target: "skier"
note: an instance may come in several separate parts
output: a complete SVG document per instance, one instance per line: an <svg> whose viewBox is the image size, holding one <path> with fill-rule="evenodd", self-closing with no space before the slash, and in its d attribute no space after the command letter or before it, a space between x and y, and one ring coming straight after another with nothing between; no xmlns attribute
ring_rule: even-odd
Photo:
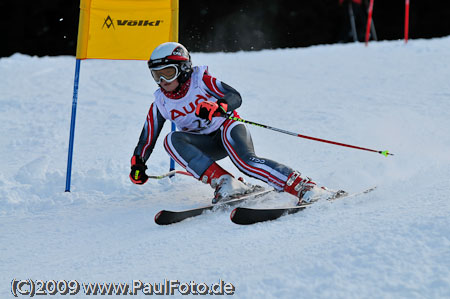
<svg viewBox="0 0 450 299"><path fill-rule="evenodd" d="M213 203L230 199L238 195L253 192L255 187L235 177L215 162L228 156L241 172L265 182L278 191L288 192L298 198L298 204L310 201L319 197L328 196L333 193L326 188L317 186L311 179L288 167L272 160L256 156L250 134L245 124L228 118L231 115L238 116L236 110L241 106L242 100L240 94L234 88L210 75L207 66L192 66L190 54L183 45L173 42L168 42L160 45L153 51L148 62L148 66L154 79L160 88L154 93L155 100L151 105L131 162L130 180L136 184L144 184L148 180L146 163L152 152L165 120L170 120L176 124L178 131L171 132L165 137L164 144L165 149L172 158L195 178L210 185L215 189Z"/></svg>

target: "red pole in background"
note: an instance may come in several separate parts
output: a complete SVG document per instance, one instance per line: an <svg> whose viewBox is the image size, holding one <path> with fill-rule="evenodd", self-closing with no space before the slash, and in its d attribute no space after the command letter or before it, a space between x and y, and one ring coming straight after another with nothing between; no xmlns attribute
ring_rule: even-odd
<svg viewBox="0 0 450 299"><path fill-rule="evenodd" d="M367 25L366 30L365 43L366 47L368 44L370 33L371 24L372 18L373 8L374 0L370 0L368 15Z"/></svg>
<svg viewBox="0 0 450 299"><path fill-rule="evenodd" d="M404 35L405 43L409 42L408 41L409 27L409 13L410 1L408 0L406 0L405 5L405 27L404 31L405 37Z"/></svg>

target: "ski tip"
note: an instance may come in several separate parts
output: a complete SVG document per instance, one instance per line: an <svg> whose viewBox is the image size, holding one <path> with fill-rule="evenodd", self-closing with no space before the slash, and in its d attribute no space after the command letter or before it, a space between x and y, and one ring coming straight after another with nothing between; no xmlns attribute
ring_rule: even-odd
<svg viewBox="0 0 450 299"><path fill-rule="evenodd" d="M163 224L159 221L159 218L164 211L165 210L163 210L159 211L155 216L154 219L155 223L159 224Z"/></svg>
<svg viewBox="0 0 450 299"><path fill-rule="evenodd" d="M237 209L236 207L235 210L234 208L230 214L230 220L233 221L233 217L235 216Z"/></svg>
<svg viewBox="0 0 450 299"><path fill-rule="evenodd" d="M162 212L163 211L161 211L157 213L154 218L154 220L156 223L158 219Z"/></svg>

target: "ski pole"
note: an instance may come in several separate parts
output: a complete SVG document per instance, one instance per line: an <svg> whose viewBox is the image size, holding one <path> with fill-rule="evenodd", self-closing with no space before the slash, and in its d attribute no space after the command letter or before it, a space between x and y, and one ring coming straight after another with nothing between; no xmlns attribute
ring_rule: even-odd
<svg viewBox="0 0 450 299"><path fill-rule="evenodd" d="M228 116L229 119L241 122L252 125L258 126L263 128L268 129L282 133L298 137L312 140L331 144L347 147L362 150L378 153L383 155L387 157L389 155L395 155L386 150L382 151L356 146L342 143L323 139L307 136L277 128L262 124L242 119L242 118L232 116Z"/></svg>
<svg viewBox="0 0 450 299"><path fill-rule="evenodd" d="M357 33L355 21L354 12L352 6L353 4L350 0L348 3L348 8L350 20L351 27L353 36L353 40L354 42L358 42L358 38Z"/></svg>
<svg viewBox="0 0 450 299"><path fill-rule="evenodd" d="M191 176L193 175L188 172L177 170L173 170L169 172L161 175L148 175L148 178L155 179L161 179L166 177L175 175L176 174L182 174L187 176Z"/></svg>
<svg viewBox="0 0 450 299"><path fill-rule="evenodd" d="M369 39L370 35L370 31L372 19L373 10L374 0L370 0L370 2L368 12L367 26L366 29L365 44L367 47Z"/></svg>
<svg viewBox="0 0 450 299"><path fill-rule="evenodd" d="M405 16L404 33L404 40L406 44L408 42L409 24L409 16L410 0L406 0L405 3Z"/></svg>

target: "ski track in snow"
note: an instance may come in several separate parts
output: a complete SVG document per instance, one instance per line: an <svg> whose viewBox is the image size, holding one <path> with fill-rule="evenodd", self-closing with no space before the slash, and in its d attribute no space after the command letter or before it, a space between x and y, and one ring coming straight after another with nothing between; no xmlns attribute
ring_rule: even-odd
<svg viewBox="0 0 450 299"><path fill-rule="evenodd" d="M194 65L208 65L211 73L240 91L244 102L238 113L246 119L311 136L392 152L395 156L388 157L292 137L256 127L250 127L257 154L288 164L326 186L354 191L377 185L377 190L362 196L334 202L319 203L297 214L250 226L238 226L229 221L229 210L203 215L171 226L157 226L152 218L161 209L183 209L207 204L212 188L185 176L150 181L144 186L132 185L128 177L131 154L136 144L156 87L144 62L87 60L81 66L71 193L64 192L75 58L67 56L38 58L19 54L0 59L0 163L0 298L9 298L11 279L76 280L80 282L129 282L136 279L157 284L165 279L212 284L221 279L234 284L237 298L450 298L450 116L450 51L450 37L431 40L413 40L405 46L401 41L371 43L367 48L360 44L330 45L306 48L232 53L192 53ZM168 159L161 142L170 127L167 122L148 164L148 173L160 174L168 171ZM295 199L285 194L273 194L271 198L248 203L252 206L271 207L295 204ZM236 174L241 175L228 159L219 163ZM75 298L87 297L81 292Z"/></svg>

